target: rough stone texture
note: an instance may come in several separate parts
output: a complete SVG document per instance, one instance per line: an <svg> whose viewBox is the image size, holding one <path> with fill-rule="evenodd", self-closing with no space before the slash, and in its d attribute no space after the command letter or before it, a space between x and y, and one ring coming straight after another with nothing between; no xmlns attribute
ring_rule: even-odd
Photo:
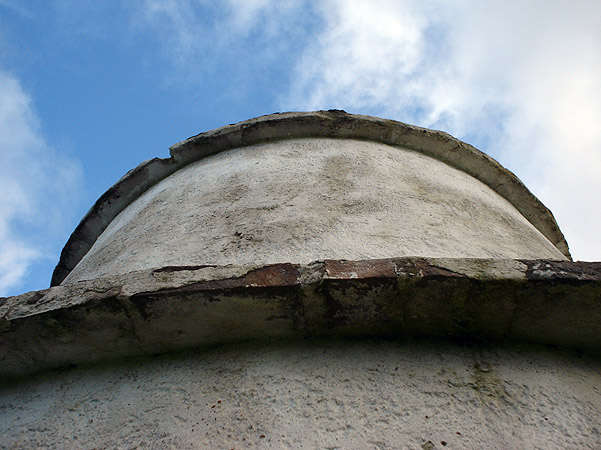
<svg viewBox="0 0 601 450"><path fill-rule="evenodd" d="M85 256L67 277L64 283L171 265L201 265L303 263L325 258L350 260L404 256L490 258L566 259L563 255L503 197L470 175L421 153L374 142L343 139L305 138L266 143L227 151L188 165L149 189L113 219Z"/></svg>
<svg viewBox="0 0 601 450"><path fill-rule="evenodd" d="M456 449L461 450L500 449L601 449L601 361L566 351L521 346L501 347L447 344L440 342L311 340L300 343L257 344L215 348L209 351L133 360L115 365L56 372L4 386L0 400L0 447L8 449L54 448L69 449L119 448L124 449L232 449L255 448L292 449Z"/></svg>
<svg viewBox="0 0 601 450"><path fill-rule="evenodd" d="M436 159L475 177L507 200L564 255L569 258L568 247L550 211L540 203L514 175L489 157L470 146L444 133L412 126L398 122L370 117L346 114L342 111L319 111L310 113L289 113L266 116L232 125L198 135L172 147L171 158L147 161L128 173L99 199L76 229L63 250L60 261L54 273L52 285L60 284L88 251L113 219L144 192L166 177L190 163L225 150L252 145L262 142L308 137L347 138L372 141L413 150Z"/></svg>
<svg viewBox="0 0 601 450"><path fill-rule="evenodd" d="M601 263L581 263L535 260L445 259L398 258L361 261L328 260L304 265L282 264L263 266L172 266L71 284L0 300L0 377L17 376L48 369L134 356L176 351L193 347L272 338L302 339L315 336L434 337L482 342L528 342L567 347L601 354Z"/></svg>

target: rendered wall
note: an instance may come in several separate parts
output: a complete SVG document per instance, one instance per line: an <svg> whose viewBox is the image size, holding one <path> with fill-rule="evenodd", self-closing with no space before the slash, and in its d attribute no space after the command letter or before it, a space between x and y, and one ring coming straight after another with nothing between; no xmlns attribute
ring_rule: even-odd
<svg viewBox="0 0 601 450"><path fill-rule="evenodd" d="M377 449L599 449L600 439L601 367L599 360L569 352L554 351L541 347L496 347L387 341L345 341L335 340L298 343L258 344L216 348L208 351L136 360L126 364L51 373L4 389L0 402L0 447L7 448L117 448L240 449L244 448Z"/></svg>
<svg viewBox="0 0 601 450"><path fill-rule="evenodd" d="M151 188L118 215L101 235L88 253L66 279L66 283L149 268L176 265L266 264L283 262L304 263L321 259L347 259L352 260L403 256L548 259L567 259L507 201L489 187L466 173L418 152L374 142L345 139L306 138L266 143L232 150L205 158L181 169Z"/></svg>

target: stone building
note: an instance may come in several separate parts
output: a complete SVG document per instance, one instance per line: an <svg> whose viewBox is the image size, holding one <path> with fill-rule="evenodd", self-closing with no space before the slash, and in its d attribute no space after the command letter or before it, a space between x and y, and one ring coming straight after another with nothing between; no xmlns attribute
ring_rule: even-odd
<svg viewBox="0 0 601 450"><path fill-rule="evenodd" d="M49 289L0 300L0 448L239 448L416 449L601 448L601 263L572 262L566 242L550 211L510 172L482 152L446 134L393 121L335 111L269 115L204 133L172 146L170 158L149 160L126 174L96 202L66 243Z"/></svg>

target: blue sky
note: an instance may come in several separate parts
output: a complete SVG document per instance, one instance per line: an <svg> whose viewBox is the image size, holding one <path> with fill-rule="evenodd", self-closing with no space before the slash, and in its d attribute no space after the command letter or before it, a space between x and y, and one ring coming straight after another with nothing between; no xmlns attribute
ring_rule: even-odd
<svg viewBox="0 0 601 450"><path fill-rule="evenodd" d="M355 113L375 115L443 130L478 147L512 170L553 211L576 259L601 261L601 4L596 0L561 1L545 0L514 1L328 0L315 1L259 0L141 0L128 2L76 0L0 0L0 223L0 296L46 288L62 247L75 226L99 196L129 170L150 157L168 157L168 146L200 132L260 115L279 111L339 108Z"/></svg>

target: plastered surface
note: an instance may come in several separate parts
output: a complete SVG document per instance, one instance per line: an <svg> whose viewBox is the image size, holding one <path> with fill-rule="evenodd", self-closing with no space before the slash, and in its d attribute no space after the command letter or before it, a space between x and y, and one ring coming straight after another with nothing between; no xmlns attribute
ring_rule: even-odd
<svg viewBox="0 0 601 450"><path fill-rule="evenodd" d="M541 258L565 260L565 256L550 242L511 204L488 186L466 173L421 153L376 142L345 139L303 138L260 144L219 153L186 166L146 191L113 220L65 281L69 282L170 265L266 264L284 262L303 263L326 258L350 260L404 256L475 258Z"/></svg>
<svg viewBox="0 0 601 450"><path fill-rule="evenodd" d="M133 361L116 365L56 372L4 387L0 400L0 447L4 449L56 448L229 449L233 448L386 449L600 449L601 399L601 362L585 356L538 347L518 347L490 348L468 345L390 341L311 341L301 343L253 344Z"/></svg>
<svg viewBox="0 0 601 450"><path fill-rule="evenodd" d="M220 152L265 142L308 137L317 137L364 140L410 149L448 164L476 178L506 199L566 257L571 259L567 244L552 214L523 184L515 175L488 156L471 146L443 132L423 128L391 120L351 114L339 110L278 113L252 119L205 132L172 146L169 159L156 158L142 163L127 173L98 199L79 224L64 247L52 278L52 286L59 285L90 249L97 239L116 216L141 195L166 177L189 164Z"/></svg>

